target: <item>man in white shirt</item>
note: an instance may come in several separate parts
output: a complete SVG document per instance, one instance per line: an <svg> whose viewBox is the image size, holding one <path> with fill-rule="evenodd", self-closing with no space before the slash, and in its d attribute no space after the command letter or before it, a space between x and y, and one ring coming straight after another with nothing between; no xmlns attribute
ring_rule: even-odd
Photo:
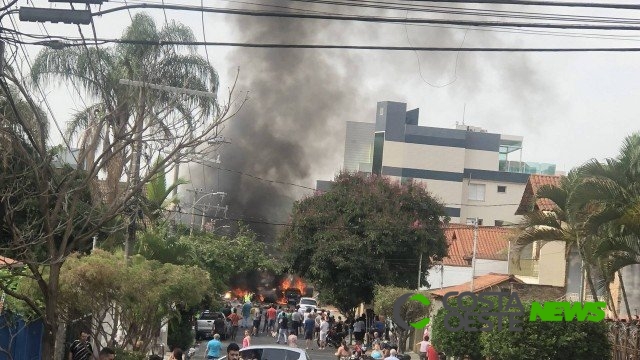
<svg viewBox="0 0 640 360"><path fill-rule="evenodd" d="M395 349L391 349L390 351L390 355L383 360L400 360L395 356L397 355L397 351Z"/></svg>

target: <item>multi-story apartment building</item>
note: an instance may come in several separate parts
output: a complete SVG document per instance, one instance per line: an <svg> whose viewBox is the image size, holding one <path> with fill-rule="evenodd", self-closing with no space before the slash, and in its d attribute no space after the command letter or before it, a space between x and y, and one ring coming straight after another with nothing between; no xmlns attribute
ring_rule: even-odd
<svg viewBox="0 0 640 360"><path fill-rule="evenodd" d="M529 174L539 173L554 175L555 165L522 162L521 157L523 137L492 133L480 128L458 124L455 129L438 128L418 125L419 109L408 110L405 103L384 101L377 103L376 123L348 122L345 143L344 169L351 171L361 171L384 175L403 180L412 178L423 183L431 193L444 203L452 223L471 223L477 219L479 225L492 226L518 222L519 217L515 213L522 196Z"/></svg>

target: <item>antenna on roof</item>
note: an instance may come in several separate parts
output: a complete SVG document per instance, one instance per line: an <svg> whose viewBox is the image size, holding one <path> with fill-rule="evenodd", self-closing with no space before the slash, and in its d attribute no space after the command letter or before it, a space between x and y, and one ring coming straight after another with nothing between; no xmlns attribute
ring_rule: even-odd
<svg viewBox="0 0 640 360"><path fill-rule="evenodd" d="M463 109L463 114L462 125L465 125L465 120L466 108L466 104L465 102Z"/></svg>

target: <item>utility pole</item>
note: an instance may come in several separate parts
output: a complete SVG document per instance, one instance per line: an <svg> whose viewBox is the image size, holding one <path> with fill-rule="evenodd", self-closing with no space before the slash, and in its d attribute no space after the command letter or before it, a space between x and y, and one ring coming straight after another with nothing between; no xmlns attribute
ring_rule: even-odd
<svg viewBox="0 0 640 360"><path fill-rule="evenodd" d="M215 196L220 195L223 199L225 195L226 197L226 193L222 192L214 192L205 194L197 198L198 192L197 190L188 190L194 192L194 200L192 204L191 220L190 231L190 236L193 235L193 231L195 226L195 215L196 207L197 203L204 199L205 197L210 196ZM217 209L225 209L225 215L228 208L228 206L223 208L223 207L216 206ZM204 220L201 225L204 229ZM203 210L203 219L205 214ZM203 191L205 189L200 189Z"/></svg>
<svg viewBox="0 0 640 360"><path fill-rule="evenodd" d="M472 266L472 276L470 290L472 293L474 290L475 281L476 261L477 252L478 232L478 220L476 217L474 220L474 230L473 245Z"/></svg>
<svg viewBox="0 0 640 360"><path fill-rule="evenodd" d="M419 291L421 286L421 282L422 270L421 272L422 264L423 255L424 254L420 253L419 262L418 279L418 289Z"/></svg>

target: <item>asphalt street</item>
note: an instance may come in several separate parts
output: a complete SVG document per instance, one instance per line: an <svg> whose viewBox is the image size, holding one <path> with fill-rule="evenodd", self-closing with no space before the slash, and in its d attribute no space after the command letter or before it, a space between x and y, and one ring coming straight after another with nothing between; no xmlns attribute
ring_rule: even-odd
<svg viewBox="0 0 640 360"><path fill-rule="evenodd" d="M328 347L324 350L317 350L317 344L314 342L313 350L307 350L309 357L313 360L335 360L336 358L334 355L336 348ZM276 339L265 334L261 334L257 337L252 337L251 345L276 345ZM204 340L199 343L196 354L197 354L194 360L200 360L205 359L205 353L208 340ZM302 336L300 336L298 342L299 347L305 348L305 343ZM245 330L239 329L237 341L240 346L243 338L239 335ZM222 342L224 351L222 352L226 355L226 346L231 342L227 340Z"/></svg>

